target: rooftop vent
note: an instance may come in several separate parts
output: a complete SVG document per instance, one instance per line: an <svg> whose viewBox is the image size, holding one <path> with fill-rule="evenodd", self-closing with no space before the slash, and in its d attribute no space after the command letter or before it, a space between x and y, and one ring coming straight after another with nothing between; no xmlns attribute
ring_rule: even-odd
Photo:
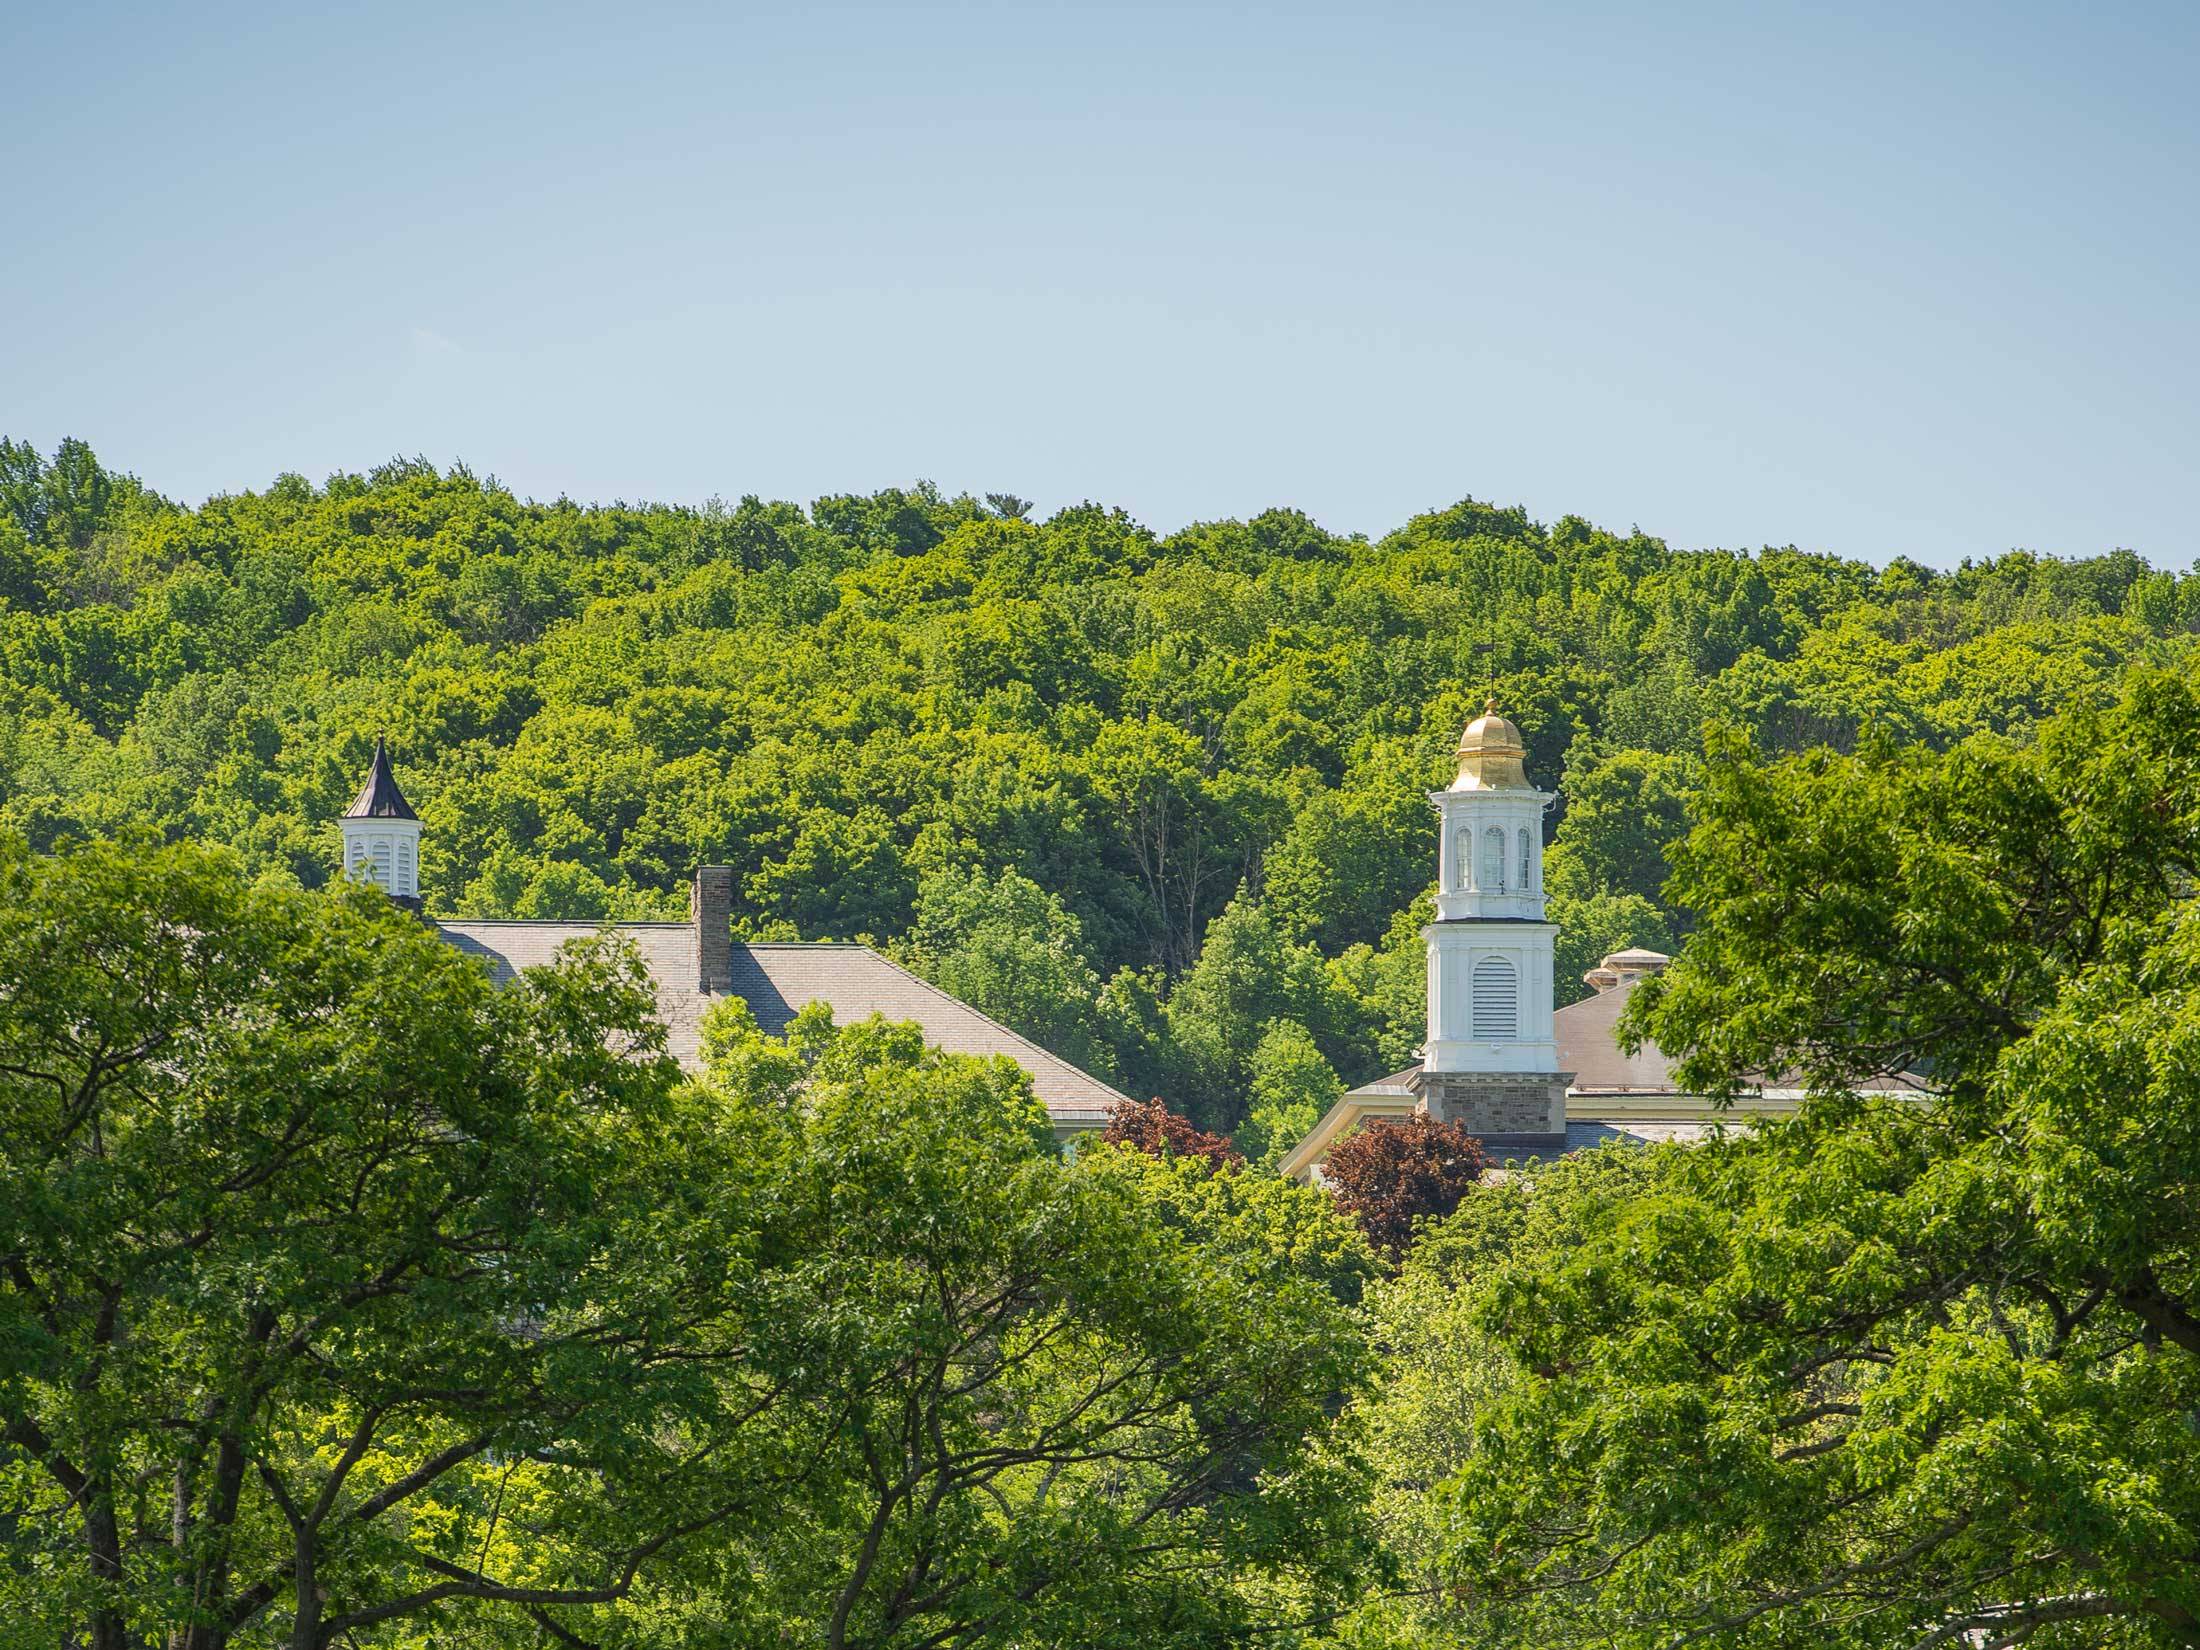
<svg viewBox="0 0 2200 1650"><path fill-rule="evenodd" d="M1584 981L1600 993L1635 984L1647 976L1662 971L1672 960L1667 954L1639 948L1631 948L1607 955L1600 964L1583 975Z"/></svg>

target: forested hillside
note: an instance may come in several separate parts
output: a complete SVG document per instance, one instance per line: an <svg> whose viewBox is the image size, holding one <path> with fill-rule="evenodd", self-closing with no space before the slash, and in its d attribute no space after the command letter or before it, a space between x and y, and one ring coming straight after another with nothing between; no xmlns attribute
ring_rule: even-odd
<svg viewBox="0 0 2200 1650"><path fill-rule="evenodd" d="M1282 512L1158 538L1118 513L912 493L695 509L537 505L423 462L178 509L69 444L52 458L0 447L0 1650L822 1645L1334 1650L2188 1649L2200 1642L2200 854L2200 588L2121 554L2075 563L2018 555L1944 574L1798 555L1691 552L1465 502L1363 543ZM1322 1187L1260 1171L1343 1080L1404 1058L1420 1031L1429 788L1485 691L1516 715L1562 800L1548 862L1570 967L1623 940L1687 945L1628 1000L1624 1030L1684 1054L1680 1082L1715 1096L1794 1072L1800 1108L1692 1145L1591 1150L1494 1178L1463 1131L1423 1120L1346 1139ZM868 935L971 999L1208 1124L1137 1106L1069 1155L1015 1066L927 1049L917 1028L803 1012L775 1039L732 997L705 1018L700 1070L670 1060L641 958L614 937L577 945L509 990L372 891L329 881L333 828L383 727L424 817L432 908L518 914L675 914L696 861L735 864L752 934Z"/></svg>
<svg viewBox="0 0 2200 1650"><path fill-rule="evenodd" d="M2183 659L2200 624L2200 579L2154 570L2128 551L2068 562L2018 552L1942 574L1899 558L1882 567L1790 550L1702 551L1466 500L1374 539L1336 537L1290 509L1161 534L1102 504L1033 520L1022 500L913 490L697 507L523 502L493 480L415 460L178 507L67 441L50 459L23 442L0 444L0 818L34 846L140 828L234 845L257 870L316 886L333 870L332 828L383 729L426 828L422 873L430 911L493 916L678 916L697 862L735 865L748 935L873 938L954 990L1133 1091L1161 1094L1260 1154L1349 1081L1403 1064L1421 1035L1422 971L1413 906L1432 876L1428 805L1460 726L1490 692L1528 734L1531 773L1559 790L1549 866L1563 981L1618 944L1673 945L1688 919L1661 902L1666 848L1687 819L1707 719L1737 725L1767 754L1885 734L1942 746L1980 729L2018 735L2059 706L2107 701L2128 664Z"/></svg>

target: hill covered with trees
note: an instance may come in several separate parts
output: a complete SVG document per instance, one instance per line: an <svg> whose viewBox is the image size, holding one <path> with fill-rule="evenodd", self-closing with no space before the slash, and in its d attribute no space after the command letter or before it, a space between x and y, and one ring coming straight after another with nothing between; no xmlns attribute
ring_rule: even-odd
<svg viewBox="0 0 2200 1650"><path fill-rule="evenodd" d="M674 916L695 863L734 865L749 936L866 937L1074 1060L1270 1152L1339 1087L1406 1062L1422 1031L1417 902L1431 879L1427 789L1444 781L1457 729L1491 692L1528 733L1530 771L1560 792L1548 869L1564 980L1620 944L1675 945L1690 917L1664 902L1665 850L1688 824L1707 721L1737 727L1765 754L1856 745L1866 729L1936 748L1985 730L2019 738L2058 707L2107 703L2130 664L2182 661L2200 624L2200 586L2121 551L2075 562L2017 552L1943 573L1897 558L1883 567L1791 550L1700 550L1464 500L1372 540L1334 535L1290 509L1161 534L1102 504L1037 519L1013 496L949 497L928 485L794 503L588 506L527 501L469 471L412 460L178 507L71 440L48 458L24 442L0 444L0 818L34 847L132 829L232 844L255 871L318 886L336 862L331 829L384 729L427 828L421 873L431 911L484 916Z"/></svg>
<svg viewBox="0 0 2200 1650"><path fill-rule="evenodd" d="M1465 503L1364 543L1281 513L1156 538L1119 514L909 493L697 509L543 506L424 463L177 509L73 445L0 463L0 1643L181 1650L798 1644L1384 1650L2172 1648L2200 1644L2200 969L2190 898L2200 875L2200 586L2124 556L1927 569L1672 548ZM1627 1009L1703 1094L1795 1072L1800 1111L1688 1147L1610 1148L1497 1177L1430 1129L1380 1130L1377 1195L1409 1170L1442 1187L1437 1220L1259 1171L1343 1071L1402 1057L1418 1030L1428 788L1484 689L1505 699L1559 790L1549 874L1574 958L1623 940L1686 943ZM489 913L668 913L696 860L738 866L749 932L868 936L1046 1040L1198 1114L1126 1107L1109 1140L1064 1159L1015 1067L927 1050L916 1028L803 1014L773 1039L730 997L711 1010L698 1073L667 1059L638 957L599 937L506 991L372 891L329 881L330 826L385 726L429 825L432 902ZM1893 1071L1927 1073L1925 1102L1867 1087Z"/></svg>
<svg viewBox="0 0 2200 1650"><path fill-rule="evenodd" d="M1798 1113L1685 1146L1607 1147L1493 1178L1447 1124L1379 1125L1347 1142L1330 1189L1278 1178L1161 1107L1120 1107L1110 1137L1065 1157L1015 1064L926 1049L919 1028L804 1011L774 1039L730 996L706 1017L700 1071L670 1060L642 960L619 935L586 938L508 990L371 889L247 880L229 849L104 841L38 855L0 834L0 1645L122 1650L732 1650L736 1647L1395 1650L2175 1649L2200 1643L2200 996L2200 697L2184 673L2138 673L2112 708L2056 715L2029 745L1981 734L1946 752L1881 740L1769 762L1714 736L1672 883L1700 924L1627 1010L1706 1094L1793 1070L1809 1093ZM1861 1084L1930 1066L1930 1103Z"/></svg>

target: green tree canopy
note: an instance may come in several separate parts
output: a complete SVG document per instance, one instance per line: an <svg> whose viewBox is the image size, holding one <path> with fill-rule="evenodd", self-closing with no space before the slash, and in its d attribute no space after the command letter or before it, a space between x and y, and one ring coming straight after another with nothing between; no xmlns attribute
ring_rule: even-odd
<svg viewBox="0 0 2200 1650"><path fill-rule="evenodd" d="M1202 1646L1243 1634L1287 1611L1337 1610L1379 1561L1360 1515L1357 1477L1319 1452L1327 1414L1366 1380L1369 1360L1350 1310L1372 1260L1319 1192L1208 1163L1092 1143L1065 1163L1023 1073L1011 1063L927 1051L916 1028L871 1020L839 1029L813 1008L779 1041L759 1036L736 1005L713 1020L709 1053L717 1090L774 1129L779 1166L766 1231L768 1320L750 1354L809 1419L799 1432L816 1454L805 1489L780 1504L776 1530L708 1558L692 1602L665 1605L698 1639L736 1624L732 1643L791 1632L828 1645L910 1646L991 1643Z"/></svg>
<svg viewBox="0 0 2200 1650"><path fill-rule="evenodd" d="M652 992L632 956L594 945L500 993L474 965L368 889L319 896L241 880L233 856L188 847L92 846L47 860L4 840L0 861L0 1426L7 1554L0 1593L32 1641L215 1650L232 1642L312 1649L469 1602L518 1617L623 1598L667 1544L756 1506L767 1482L737 1466L737 1437L754 1406L697 1392L695 1356L737 1332L727 1285L753 1264L748 1237L713 1217L744 1183L742 1140L698 1112L663 1052Z"/></svg>
<svg viewBox="0 0 2200 1650"><path fill-rule="evenodd" d="M1197 1646L1343 1606L1380 1563L1353 1466L1321 1447L1328 1416L1364 1386L1371 1364L1353 1310L1373 1260L1320 1192L1098 1145L1066 1162L1018 1066L927 1050L916 1027L803 1013L774 1041L729 1000L706 1026L704 1082L679 1076L633 953L596 939L505 988L371 888L312 893L243 881L230 854L138 843L39 856L0 841L0 1589L10 1642L183 1650L419 1643L744 1644L775 1637L874 1647L1020 1642Z"/></svg>
<svg viewBox="0 0 2200 1650"><path fill-rule="evenodd" d="M931 954L1043 1043L1224 1128L1243 1119L1253 1053L1273 1019L1295 1019L1349 1083L1398 1067L1416 1043L1396 924L1434 874L1426 791L1445 782L1458 730L1492 690L1526 735L1530 773L1562 792L1549 878L1567 952L1561 987L1616 944L1673 945L1692 917L1664 888L1664 849L1685 832L1707 717L1748 730L1768 755L1889 737L1944 749L1982 731L2027 741L2059 706L2109 703L2128 671L2186 661L2200 623L2200 580L2118 553L2067 561L2021 551L1947 572L1774 549L1694 549L1465 499L1370 538L1334 535L1290 508L1161 533L1093 502L1045 515L1008 492L958 497L926 483L792 501L590 505L522 500L489 478L415 457L178 506L100 459L86 443L0 440L0 821L38 847L134 827L234 847L249 869L320 887L334 870L332 832L377 730L388 732L423 820L422 889L431 912L491 917L676 917L698 863L736 869L736 922L749 937L859 939ZM1237 900L1333 983L1248 1019L1203 984L1171 1022L1168 1004ZM1019 877L1056 903L1042 950L1015 962L988 928L959 960L913 932L956 878L1012 889ZM1092 1015L1074 1008L1085 966L1104 983Z"/></svg>
<svg viewBox="0 0 2200 1650"><path fill-rule="evenodd" d="M1799 1117L1680 1157L1654 1192L1582 1202L1572 1254L1496 1264L1476 1286L1478 1313L1512 1368L1452 1486L1453 1576L1519 1612L1536 1641L1793 1645L2200 1643L2200 1112L2190 1082L2200 1018L2200 963L2186 906L2200 858L2200 701L2183 677L2148 676L2108 712L2079 708L2046 723L2027 747L1983 735L1943 754L1867 740L1859 752L1761 764L1743 746L1719 745L1675 881L1702 921L1680 960L1635 999L1631 1027L1686 1055L1683 1080L1718 1095L1782 1074L1812 1093Z"/></svg>

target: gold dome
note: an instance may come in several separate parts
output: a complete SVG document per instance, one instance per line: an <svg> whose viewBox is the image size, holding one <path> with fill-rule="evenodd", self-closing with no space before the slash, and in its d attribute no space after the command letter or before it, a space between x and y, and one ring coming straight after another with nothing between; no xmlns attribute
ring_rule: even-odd
<svg viewBox="0 0 2200 1650"><path fill-rule="evenodd" d="M1524 770L1524 745L1518 727L1497 713L1494 697L1486 703L1485 713L1468 724L1457 747L1458 771L1452 790L1531 789Z"/></svg>

